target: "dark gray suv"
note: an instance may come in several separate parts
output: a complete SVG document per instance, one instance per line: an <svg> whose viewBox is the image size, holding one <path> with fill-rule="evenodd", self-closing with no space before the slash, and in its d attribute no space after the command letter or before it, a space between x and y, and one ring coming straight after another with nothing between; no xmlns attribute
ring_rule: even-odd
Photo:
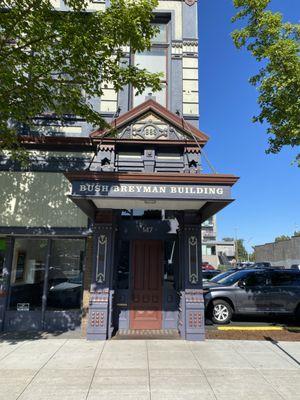
<svg viewBox="0 0 300 400"><path fill-rule="evenodd" d="M204 287L204 295L207 315L215 324L229 324L233 314L278 314L295 315L297 319L300 319L300 272L291 270L252 269L250 270L241 270L230 275L221 280L214 286Z"/></svg>

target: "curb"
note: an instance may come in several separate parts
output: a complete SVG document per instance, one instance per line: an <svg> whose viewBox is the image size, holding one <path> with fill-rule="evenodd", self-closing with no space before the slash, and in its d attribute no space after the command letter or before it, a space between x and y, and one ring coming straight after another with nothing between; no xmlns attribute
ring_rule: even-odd
<svg viewBox="0 0 300 400"><path fill-rule="evenodd" d="M217 330L222 331L283 331L287 329L299 329L300 331L300 328L285 327L269 326L255 326L251 327L247 326L248 327L240 326L229 327L225 326L220 326L222 327L217 327Z"/></svg>

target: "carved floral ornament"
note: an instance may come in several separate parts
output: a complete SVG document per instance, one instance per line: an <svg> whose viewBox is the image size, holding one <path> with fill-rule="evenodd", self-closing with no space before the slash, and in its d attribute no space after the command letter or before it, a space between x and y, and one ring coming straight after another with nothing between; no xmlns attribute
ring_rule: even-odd
<svg viewBox="0 0 300 400"><path fill-rule="evenodd" d="M128 126L119 134L119 138L141 139L146 140L161 140L176 139L180 140L184 137L179 133L171 126L165 124L165 127L161 127L161 123L158 124L150 119L143 124L135 124Z"/></svg>

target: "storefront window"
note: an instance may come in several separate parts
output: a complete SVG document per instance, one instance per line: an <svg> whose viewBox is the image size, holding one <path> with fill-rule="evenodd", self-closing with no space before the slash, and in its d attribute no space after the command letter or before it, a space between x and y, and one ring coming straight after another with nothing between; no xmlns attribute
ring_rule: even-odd
<svg viewBox="0 0 300 400"><path fill-rule="evenodd" d="M1 287L4 282L3 281L3 272L5 259L6 243L5 239L0 239L0 289L1 291Z"/></svg>
<svg viewBox="0 0 300 400"><path fill-rule="evenodd" d="M42 306L42 298L44 282L46 257L48 240L24 239L16 239L15 242L13 259L11 277L11 291L9 308L13 310L39 310Z"/></svg>
<svg viewBox="0 0 300 400"><path fill-rule="evenodd" d="M78 239L57 239L52 240L50 261L48 277L47 310L61 310L80 309L81 305L83 273L83 267L85 248L85 241Z"/></svg>

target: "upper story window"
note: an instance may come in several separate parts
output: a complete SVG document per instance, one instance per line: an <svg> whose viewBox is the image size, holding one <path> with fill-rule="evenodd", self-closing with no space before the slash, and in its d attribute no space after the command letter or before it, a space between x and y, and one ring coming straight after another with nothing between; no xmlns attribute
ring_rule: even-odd
<svg viewBox="0 0 300 400"><path fill-rule="evenodd" d="M162 89L158 92L152 93L155 98L157 102L166 107L168 104L167 94L168 76L168 51L169 47L168 42L168 23L162 24L153 24L159 27L160 31L157 36L153 39L152 44L151 50L139 53L133 54L133 63L140 68L144 68L153 73L162 73L161 83ZM133 107L137 106L145 101L147 96L152 92L150 88L148 88L141 94L136 96L136 92L137 91L133 90Z"/></svg>

